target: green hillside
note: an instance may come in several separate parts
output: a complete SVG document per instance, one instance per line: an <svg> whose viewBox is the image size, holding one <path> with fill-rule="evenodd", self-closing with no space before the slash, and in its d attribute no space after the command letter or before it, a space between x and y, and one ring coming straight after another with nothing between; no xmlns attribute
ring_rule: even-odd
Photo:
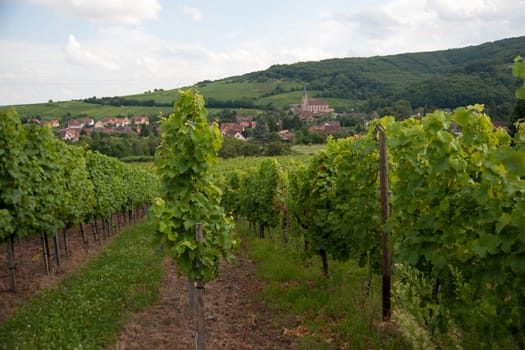
<svg viewBox="0 0 525 350"><path fill-rule="evenodd" d="M207 106L211 113L221 109L243 109L244 113L260 110L286 110L291 103L300 103L303 87L307 88L310 96L325 99L339 112L350 111L379 112L401 100L407 101L413 109L451 108L477 103L484 103L494 119L507 119L515 102L514 92L518 85L518 80L512 77L510 67L515 55L525 55L525 36L468 47L430 52L412 53L364 58L351 58L331 59L314 62L304 62L287 65L275 65L265 70L215 81L204 81L195 85L207 100ZM43 119L61 118L68 114L74 117L89 116L98 120L106 116L121 115L154 115L171 111L171 105L177 97L177 89L162 90L120 97L15 106L21 117L39 116Z"/></svg>
<svg viewBox="0 0 525 350"><path fill-rule="evenodd" d="M168 113L174 109L167 107L154 107L132 106L116 107L118 106L105 106L97 104L92 104L76 100L72 101L44 103L23 105L18 105L14 106L21 117L24 118L39 116L44 120L59 119L69 114L73 117L91 117L98 121L108 116L149 115L157 115L161 112ZM10 108L11 107L0 107L0 111Z"/></svg>

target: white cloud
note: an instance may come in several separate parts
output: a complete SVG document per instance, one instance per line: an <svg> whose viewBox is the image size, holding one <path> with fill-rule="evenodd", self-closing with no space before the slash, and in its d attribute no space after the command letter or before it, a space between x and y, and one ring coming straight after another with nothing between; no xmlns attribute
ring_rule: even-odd
<svg viewBox="0 0 525 350"><path fill-rule="evenodd" d="M184 6L183 9L183 13L188 16L194 21L198 21L202 20L202 12L197 8L188 6Z"/></svg>
<svg viewBox="0 0 525 350"><path fill-rule="evenodd" d="M419 51L435 50L472 45L513 36L522 31L522 17L525 12L525 0L521 0L510 2L506 0L428 0L424 1L402 0L385 0L381 6L375 5L365 6L345 11L332 11L321 14L321 21L316 26L312 35L319 43L336 49L339 41L339 48L346 48L345 56L367 56Z"/></svg>
<svg viewBox="0 0 525 350"><path fill-rule="evenodd" d="M385 34L385 30L390 30L394 27L400 24L398 20L387 12L381 9L366 9L361 11L349 14L341 13L331 13L323 14L322 17L328 22L332 21L343 25L351 27L367 37L376 38L381 37Z"/></svg>
<svg viewBox="0 0 525 350"><path fill-rule="evenodd" d="M157 19L161 8L159 0L66 0L30 0L37 3L51 7L62 13L73 15L79 17L102 22L111 23L139 24L145 20Z"/></svg>
<svg viewBox="0 0 525 350"><path fill-rule="evenodd" d="M487 0L465 0L461 1L453 0L427 0L427 9L438 14L439 17L444 20L463 20L484 18L489 19L503 10L502 5L506 6L499 1Z"/></svg>
<svg viewBox="0 0 525 350"><path fill-rule="evenodd" d="M106 53L96 53L89 50L83 49L80 44L77 40L74 35L70 34L68 40L65 50L67 56L73 63L78 64L84 66L93 66L93 68L102 68L106 70L117 70L120 68L117 62L115 62L115 57L112 57Z"/></svg>

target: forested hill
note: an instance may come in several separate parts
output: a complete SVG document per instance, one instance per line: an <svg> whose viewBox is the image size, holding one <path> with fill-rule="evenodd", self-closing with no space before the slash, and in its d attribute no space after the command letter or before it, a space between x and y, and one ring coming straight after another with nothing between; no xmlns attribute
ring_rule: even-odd
<svg viewBox="0 0 525 350"><path fill-rule="evenodd" d="M367 101L365 108L371 110L390 105L399 99L408 100L413 107L432 107L449 108L476 103L484 103L488 106L492 103L499 105L515 102L514 92L519 82L512 76L510 69L514 56L525 55L525 36L463 48L430 52L412 53L364 58L329 59L318 62L309 62L286 65L275 65L264 71L247 74L238 78L260 82L275 79L305 82L308 89L316 92L317 97Z"/></svg>

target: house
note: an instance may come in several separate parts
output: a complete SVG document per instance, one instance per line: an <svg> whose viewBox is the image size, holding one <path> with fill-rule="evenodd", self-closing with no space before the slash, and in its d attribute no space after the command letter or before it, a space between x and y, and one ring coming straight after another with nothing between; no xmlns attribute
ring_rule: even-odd
<svg viewBox="0 0 525 350"><path fill-rule="evenodd" d="M324 133L324 127L321 125L314 125L310 127L309 130L310 133Z"/></svg>
<svg viewBox="0 0 525 350"><path fill-rule="evenodd" d="M117 118L113 117L108 117L106 118L105 118L101 121L103 126L109 125L111 124L115 124Z"/></svg>
<svg viewBox="0 0 525 350"><path fill-rule="evenodd" d="M224 136L234 136L238 133L242 135L242 134L245 130L245 128L241 125L237 123L221 123L220 128L221 134Z"/></svg>
<svg viewBox="0 0 525 350"><path fill-rule="evenodd" d="M75 120L69 120L68 123L67 129L82 129L84 125L84 124Z"/></svg>
<svg viewBox="0 0 525 350"><path fill-rule="evenodd" d="M52 120L48 121L44 121L42 124L44 125L42 126L48 126L48 124L51 128L55 128L59 127L59 121L57 120Z"/></svg>
<svg viewBox="0 0 525 350"><path fill-rule="evenodd" d="M318 125L311 126L308 130L312 133L321 133L329 135L339 131L341 130L341 126L339 121L327 121L322 124Z"/></svg>
<svg viewBox="0 0 525 350"><path fill-rule="evenodd" d="M288 141L290 140L292 136L292 132L288 130L282 130L277 133L280 138L284 141Z"/></svg>
<svg viewBox="0 0 525 350"><path fill-rule="evenodd" d="M120 127L124 127L129 125L130 123L130 122L129 118L125 117L126 118L115 118L115 127L119 128Z"/></svg>
<svg viewBox="0 0 525 350"><path fill-rule="evenodd" d="M134 124L137 125L149 125L149 117L147 116L135 116L133 119Z"/></svg>
<svg viewBox="0 0 525 350"><path fill-rule="evenodd" d="M105 124L103 120L99 121L97 121L94 126L95 129L100 129L105 127Z"/></svg>
<svg viewBox="0 0 525 350"><path fill-rule="evenodd" d="M95 122L93 118L91 118L87 117L89 118L84 118L82 121L82 122L85 126L89 126L91 127L95 125Z"/></svg>
<svg viewBox="0 0 525 350"><path fill-rule="evenodd" d="M323 124L324 128L324 132L327 134L332 134L341 130L341 125L339 121L328 121Z"/></svg>
<svg viewBox="0 0 525 350"><path fill-rule="evenodd" d="M251 128L252 122L246 121L241 121L243 122L239 122L239 126L240 125L245 128ZM253 123L255 123L254 121Z"/></svg>
<svg viewBox="0 0 525 350"><path fill-rule="evenodd" d="M61 129L60 132L60 138L63 140L68 140L72 142L76 142L79 140L80 136L80 129L76 128L68 128L64 129Z"/></svg>

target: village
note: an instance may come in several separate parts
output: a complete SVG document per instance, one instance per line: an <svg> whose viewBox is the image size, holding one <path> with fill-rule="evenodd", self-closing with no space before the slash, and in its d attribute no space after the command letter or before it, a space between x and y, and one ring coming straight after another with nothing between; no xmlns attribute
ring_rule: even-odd
<svg viewBox="0 0 525 350"><path fill-rule="evenodd" d="M79 120L71 119L61 125L61 122L57 119L42 122L42 125L57 129L61 140L73 142L78 142L82 133L89 136L94 132L101 132L106 134L119 133L123 133L140 135L143 127L150 124L150 117L143 115L139 116L127 117L107 117L101 120L97 121L89 117ZM290 113L298 117L301 121L313 124L307 129L310 133L327 135L331 135L341 130L341 122L334 120L323 120L317 123L321 118L335 112L324 100L309 98L305 87L304 89L301 103L290 105ZM228 137L232 137L246 142L251 134L248 130L257 128L256 116L247 115L237 115L234 122L221 122L219 126L222 135ZM292 140L293 134L292 130L285 129L277 132L278 137L283 141L288 142Z"/></svg>
<svg viewBox="0 0 525 350"><path fill-rule="evenodd" d="M49 126L54 129L58 129L58 132L61 139L65 141L77 142L80 138L81 133L83 132L87 135L90 135L94 132L100 132L108 134L119 132L118 133L140 134L141 130L144 125L149 125L149 116L136 116L131 118L125 117L121 118L117 117L108 117L96 122L93 118L85 118L80 121L73 119L67 121L67 125L63 128L60 128L60 121L56 119L42 122L42 126Z"/></svg>
<svg viewBox="0 0 525 350"><path fill-rule="evenodd" d="M320 118L334 112L327 102L319 99L312 99L308 97L306 88L304 88L301 104L295 104L290 106L290 111L294 116L298 116L300 120L306 122L315 124L308 128L310 133L317 133L327 135L331 135L341 130L341 123L338 121L323 121L318 124L314 122ZM253 129L258 125L254 116L236 116L236 123L221 123L220 128L222 135L236 138L245 141L247 140L247 129ZM290 141L294 135L291 130L285 129L276 132L282 141Z"/></svg>

